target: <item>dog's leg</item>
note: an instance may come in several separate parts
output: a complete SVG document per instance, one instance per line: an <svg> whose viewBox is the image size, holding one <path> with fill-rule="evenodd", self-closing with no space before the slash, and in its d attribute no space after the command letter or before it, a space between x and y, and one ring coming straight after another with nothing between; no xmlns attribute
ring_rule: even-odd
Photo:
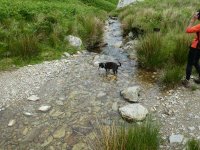
<svg viewBox="0 0 200 150"><path fill-rule="evenodd" d="M115 69L112 69L115 76L116 70Z"/></svg>

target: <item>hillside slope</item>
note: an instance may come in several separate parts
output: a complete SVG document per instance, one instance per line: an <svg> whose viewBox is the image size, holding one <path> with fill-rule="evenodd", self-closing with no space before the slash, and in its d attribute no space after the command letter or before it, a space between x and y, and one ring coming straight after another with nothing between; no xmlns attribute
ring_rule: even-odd
<svg viewBox="0 0 200 150"><path fill-rule="evenodd" d="M78 51L74 48L69 46L67 42L64 40L67 35L72 34L81 37L83 40L85 49L89 47L92 49L94 45L96 45L100 43L102 39L103 29L103 22L106 17L108 12L116 8L117 0L94 0L90 1L86 0L42 0L44 1L36 0L0 0L0 59L0 70L11 68L14 66L21 66L32 63L37 63L46 60L50 60L59 58L63 53L65 51L72 53Z"/></svg>

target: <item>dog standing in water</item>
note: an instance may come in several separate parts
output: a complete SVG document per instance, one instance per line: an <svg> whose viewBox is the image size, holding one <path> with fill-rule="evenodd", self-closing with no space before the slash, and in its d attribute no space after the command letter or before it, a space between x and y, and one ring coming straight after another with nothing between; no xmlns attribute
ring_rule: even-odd
<svg viewBox="0 0 200 150"><path fill-rule="evenodd" d="M114 74L116 75L117 73L118 67L122 65L121 64L119 61L119 65L114 62L107 62L103 63L99 63L99 68L105 68L107 74L111 68L112 69Z"/></svg>

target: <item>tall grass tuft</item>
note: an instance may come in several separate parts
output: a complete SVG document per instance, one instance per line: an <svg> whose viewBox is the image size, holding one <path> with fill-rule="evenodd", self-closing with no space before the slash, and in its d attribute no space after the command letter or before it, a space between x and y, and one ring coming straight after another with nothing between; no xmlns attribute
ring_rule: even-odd
<svg viewBox="0 0 200 150"><path fill-rule="evenodd" d="M186 150L200 150L200 141L198 141L194 139L188 141L186 146Z"/></svg>
<svg viewBox="0 0 200 150"><path fill-rule="evenodd" d="M140 40L137 45L136 48L138 56L138 58L140 65L144 68L152 70L161 67L166 61L166 56L164 51L162 51L162 36L158 33L152 33L145 36L146 37L141 37Z"/></svg>
<svg viewBox="0 0 200 150"><path fill-rule="evenodd" d="M78 35L80 35L80 36L83 41L84 45L87 49L87 50L92 51L99 46L103 39L103 29L104 25L103 22L96 17L92 16L79 16L78 18L78 22L79 22L77 30L78 30Z"/></svg>
<svg viewBox="0 0 200 150"><path fill-rule="evenodd" d="M23 35L25 36L21 36L15 39L13 39L8 42L8 46L7 51L12 54L10 55L15 57L19 56L23 58L23 59L32 57L38 54L39 53L39 49L37 39L36 37L32 35L33 36L27 35Z"/></svg>
<svg viewBox="0 0 200 150"><path fill-rule="evenodd" d="M172 54L173 60L176 63L174 64L180 65L184 65L187 61L187 56L189 47L191 40L186 34L180 34L176 37L175 42L176 44L173 50Z"/></svg>
<svg viewBox="0 0 200 150"><path fill-rule="evenodd" d="M186 70L182 67L178 66L168 66L168 67L164 69L164 74L162 78L162 81L165 85L170 86L174 86L178 83L179 83L182 78L184 74L184 70Z"/></svg>
<svg viewBox="0 0 200 150"><path fill-rule="evenodd" d="M97 137L95 140L96 145L93 144L93 145L92 149L97 150L147 150L155 150L159 149L160 138L159 133L159 129L158 125L149 120L148 120L140 124L138 124L120 125L120 126L114 123L112 125L108 126L101 126Z"/></svg>

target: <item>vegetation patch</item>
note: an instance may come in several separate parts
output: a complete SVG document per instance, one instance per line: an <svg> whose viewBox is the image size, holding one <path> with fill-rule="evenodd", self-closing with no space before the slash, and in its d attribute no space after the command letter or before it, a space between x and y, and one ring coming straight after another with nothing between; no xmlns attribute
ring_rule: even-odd
<svg viewBox="0 0 200 150"><path fill-rule="evenodd" d="M186 150L200 150L200 141L193 139L188 141L186 146Z"/></svg>
<svg viewBox="0 0 200 150"><path fill-rule="evenodd" d="M139 63L141 67L146 69L155 71L164 72L164 78L162 74L160 80L167 85L173 84L173 85L177 84L184 75L187 58L188 50L191 42L195 35L190 35L185 32L187 26L191 17L192 13L198 10L198 0L186 0L183 2L180 0L175 1L173 0L165 0L161 1L157 0L144 0L136 3L131 6L118 10L118 15L122 23L123 32L126 37L131 31L134 35L134 29L139 29L144 31L138 39L138 43L136 47L138 58Z"/></svg>
<svg viewBox="0 0 200 150"><path fill-rule="evenodd" d="M100 126L100 131L97 131L97 133L95 141L92 145L92 149L97 149L99 150L99 148L103 150L155 150L159 149L160 140L159 129L158 125L150 120L145 121L139 124L135 123L136 124L130 124L118 125L114 123L112 125L108 126Z"/></svg>
<svg viewBox="0 0 200 150"><path fill-rule="evenodd" d="M24 65L38 63L45 60L59 59L64 52L74 53L78 50L70 46L68 42L65 40L67 35L71 34L82 38L84 47L92 51L94 47L98 46L98 44L102 42L103 28L104 21L108 13L116 8L118 0L56 0L52 1L48 0L17 0L13 1L9 0L0 0L0 56L1 60L0 67L2 71L13 67L10 66L22 66Z"/></svg>

